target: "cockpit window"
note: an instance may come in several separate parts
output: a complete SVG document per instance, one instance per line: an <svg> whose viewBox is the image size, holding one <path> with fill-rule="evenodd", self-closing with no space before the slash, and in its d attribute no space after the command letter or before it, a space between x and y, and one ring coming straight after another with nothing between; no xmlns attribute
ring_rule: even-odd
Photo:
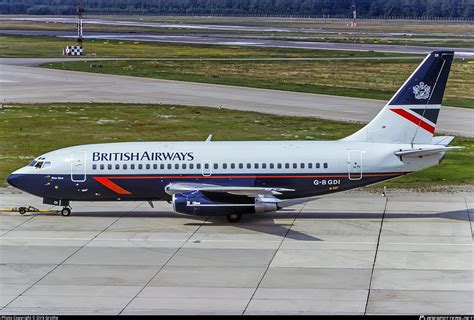
<svg viewBox="0 0 474 320"><path fill-rule="evenodd" d="M28 164L28 166L33 167L37 169L45 168L51 166L51 161L45 161L45 157L39 157Z"/></svg>

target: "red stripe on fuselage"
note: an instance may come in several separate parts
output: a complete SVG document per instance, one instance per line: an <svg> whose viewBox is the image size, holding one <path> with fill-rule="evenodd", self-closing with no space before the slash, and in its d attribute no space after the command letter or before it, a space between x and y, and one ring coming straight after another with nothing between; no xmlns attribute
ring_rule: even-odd
<svg viewBox="0 0 474 320"><path fill-rule="evenodd" d="M422 128L429 132L433 134L435 131L435 127L434 127L421 119L413 115L407 111L403 109L389 109L392 111Z"/></svg>
<svg viewBox="0 0 474 320"><path fill-rule="evenodd" d="M94 177L94 179L106 187L115 192L119 194L128 195L132 194L132 193L124 189L118 185L109 180L112 177Z"/></svg>

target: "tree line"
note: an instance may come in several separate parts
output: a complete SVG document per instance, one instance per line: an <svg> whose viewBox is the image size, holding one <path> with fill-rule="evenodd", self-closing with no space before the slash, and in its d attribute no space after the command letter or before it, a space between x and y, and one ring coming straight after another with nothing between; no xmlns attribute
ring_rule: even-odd
<svg viewBox="0 0 474 320"><path fill-rule="evenodd" d="M149 14L166 15L271 15L306 16L351 17L351 6L352 0L83 0L83 6L86 14L124 14L145 15ZM474 18L474 0L356 0L358 16L362 18L393 17L422 18ZM0 14L65 15L76 14L78 0L0 0Z"/></svg>

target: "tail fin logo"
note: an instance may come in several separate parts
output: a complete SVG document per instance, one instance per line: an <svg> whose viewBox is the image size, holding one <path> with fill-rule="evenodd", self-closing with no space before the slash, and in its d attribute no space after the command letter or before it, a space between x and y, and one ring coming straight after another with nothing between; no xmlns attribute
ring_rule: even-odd
<svg viewBox="0 0 474 320"><path fill-rule="evenodd" d="M428 99L430 94L431 88L430 86L425 84L424 82L420 82L420 83L414 86L413 87L413 92L417 100Z"/></svg>

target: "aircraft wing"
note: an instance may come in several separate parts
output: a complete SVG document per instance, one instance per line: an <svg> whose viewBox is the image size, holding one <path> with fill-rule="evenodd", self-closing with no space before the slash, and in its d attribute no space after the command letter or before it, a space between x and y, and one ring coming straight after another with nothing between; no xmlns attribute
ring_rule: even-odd
<svg viewBox="0 0 474 320"><path fill-rule="evenodd" d="M226 193L236 195L243 195L251 197L260 197L280 195L284 192L290 192L295 190L293 189L280 188L262 187L249 187L227 186L214 185L210 184L194 183L171 183L166 186L165 190L168 194L172 195L178 193L188 192L193 191L197 191L217 193Z"/></svg>

